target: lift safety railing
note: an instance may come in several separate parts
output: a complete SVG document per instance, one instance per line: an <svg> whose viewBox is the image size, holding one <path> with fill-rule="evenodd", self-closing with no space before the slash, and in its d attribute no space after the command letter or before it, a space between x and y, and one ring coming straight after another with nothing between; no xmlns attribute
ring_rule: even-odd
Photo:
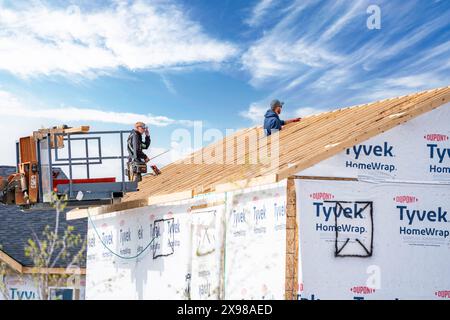
<svg viewBox="0 0 450 320"><path fill-rule="evenodd" d="M125 160L129 157L125 155L124 140L124 135L129 133L129 131L99 131L95 132L65 133L59 133L47 134L45 141L46 145L48 161L48 183L52 191L53 187L53 168L68 167L69 193L69 198L73 198L73 176L74 166L85 166L87 179L91 178L91 166L96 165L102 165L104 160L120 160L121 180L121 187L120 191L124 194L127 190L125 176ZM117 135L119 139L120 149L120 156L105 156L102 152L102 142L101 135ZM84 141L84 157L73 157L72 143L76 141ZM67 143L67 158L62 157L58 148L58 142ZM91 156L92 153L89 150L89 141L97 141L97 152L98 156ZM40 172L43 172L41 162L43 156L41 153L41 145L42 141L38 141L38 159ZM43 200L44 191L42 187L42 176L40 173L39 193L41 203Z"/></svg>

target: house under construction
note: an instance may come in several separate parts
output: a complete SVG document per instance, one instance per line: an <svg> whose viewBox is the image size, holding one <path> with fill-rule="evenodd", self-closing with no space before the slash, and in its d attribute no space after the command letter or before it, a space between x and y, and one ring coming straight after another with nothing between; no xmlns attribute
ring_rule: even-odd
<svg viewBox="0 0 450 320"><path fill-rule="evenodd" d="M262 136L262 127L257 127L243 130L165 167L162 175L144 177L136 192L127 194L119 204L76 209L68 213L68 219L89 218L86 299L408 299L449 299L450 278L445 270L450 269L450 164L450 86L404 96L322 113L304 118L301 122L289 125L269 139L258 139L256 143L235 143ZM195 160L222 154L232 155L232 162L206 164ZM260 155L267 152L270 161L262 161ZM254 158L261 159L256 164L248 160Z"/></svg>

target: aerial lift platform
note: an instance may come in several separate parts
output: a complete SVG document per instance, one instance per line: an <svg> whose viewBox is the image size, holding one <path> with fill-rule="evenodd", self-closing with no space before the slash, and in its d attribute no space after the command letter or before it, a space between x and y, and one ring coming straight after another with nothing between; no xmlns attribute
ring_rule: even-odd
<svg viewBox="0 0 450 320"><path fill-rule="evenodd" d="M88 126L73 128L62 126L48 129L41 129L35 132L30 136L20 138L16 145L17 172L12 174L7 179L0 176L0 202L10 205L16 205L26 209L43 209L51 207L55 197L64 197L68 207L75 207L79 208L116 203L128 192L134 192L138 190L138 181L127 181L125 172L126 160L124 139L130 131L106 131L90 132ZM116 167L120 171L119 180L115 177L92 177L92 172L101 172L103 163L108 160L115 160L121 164ZM116 141L120 147L120 155L103 155L102 142L105 136ZM81 167L84 172L83 177L74 177L74 170ZM76 142L78 154L74 156L74 146ZM83 156L78 156L80 149L84 149ZM91 145L95 146L93 151ZM75 171L80 172L80 168Z"/></svg>

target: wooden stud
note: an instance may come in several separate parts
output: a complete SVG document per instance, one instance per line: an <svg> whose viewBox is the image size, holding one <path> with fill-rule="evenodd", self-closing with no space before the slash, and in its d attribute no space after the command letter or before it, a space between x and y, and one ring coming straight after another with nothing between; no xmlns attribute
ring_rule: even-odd
<svg viewBox="0 0 450 320"><path fill-rule="evenodd" d="M287 202L294 204L287 206L287 216L292 218L286 220L286 263L285 286L285 300L293 300L297 296L298 278L298 227L296 215L296 204L295 181L292 177L287 180Z"/></svg>

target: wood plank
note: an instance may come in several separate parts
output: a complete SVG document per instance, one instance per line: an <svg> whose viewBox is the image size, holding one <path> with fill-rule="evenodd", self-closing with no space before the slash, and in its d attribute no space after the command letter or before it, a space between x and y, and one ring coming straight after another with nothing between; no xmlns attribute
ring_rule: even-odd
<svg viewBox="0 0 450 320"><path fill-rule="evenodd" d="M84 268L51 268L29 267L24 267L23 270L23 274L43 274L62 275L66 275L77 274L86 275L86 269Z"/></svg>
<svg viewBox="0 0 450 320"><path fill-rule="evenodd" d="M7 254L4 251L0 250L0 260L7 264L11 269L19 273L22 273L23 267L18 261L11 257Z"/></svg>
<svg viewBox="0 0 450 320"><path fill-rule="evenodd" d="M287 196L286 207L286 214L287 218L286 225L286 257L285 289L285 300L293 300L296 298L298 285L298 253L299 243L297 219L297 202L296 197L295 182L293 178L289 178L287 182L287 188L286 192Z"/></svg>
<svg viewBox="0 0 450 320"><path fill-rule="evenodd" d="M191 206L190 208L191 212L193 211L206 209L209 208L224 205L225 203L225 201L216 201L216 202L200 204L200 205Z"/></svg>
<svg viewBox="0 0 450 320"><path fill-rule="evenodd" d="M64 128L64 133L68 134L79 133L84 133L89 132L90 128L90 126L78 126L80 127L76 127L65 129Z"/></svg>

